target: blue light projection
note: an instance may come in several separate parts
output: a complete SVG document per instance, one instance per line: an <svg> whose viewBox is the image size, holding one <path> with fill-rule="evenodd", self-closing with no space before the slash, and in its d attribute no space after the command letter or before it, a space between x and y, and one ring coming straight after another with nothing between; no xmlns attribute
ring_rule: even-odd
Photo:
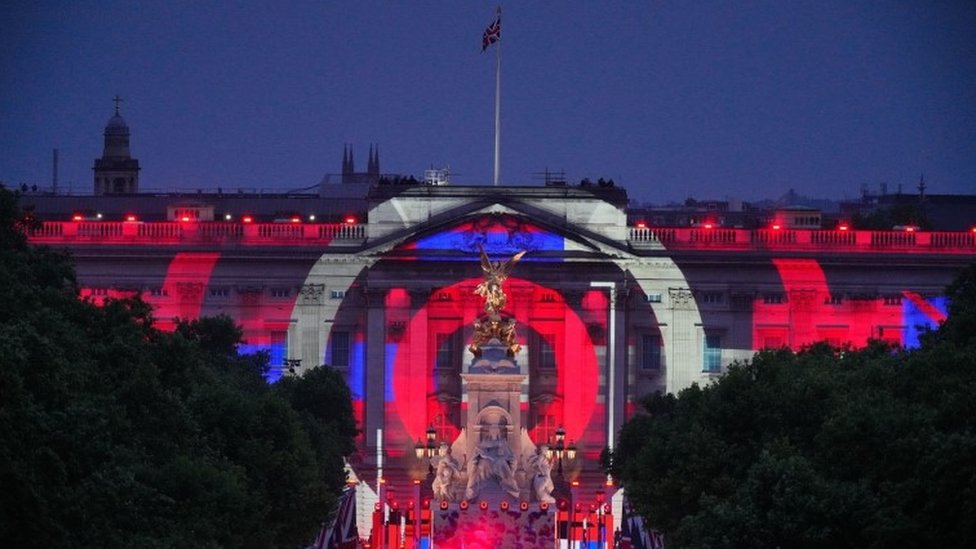
<svg viewBox="0 0 976 549"><path fill-rule="evenodd" d="M919 336L927 331L937 329L941 320L947 316L948 299L943 296L926 298L921 302L911 299L904 299L902 304L904 329L903 334L903 346L907 349L916 348L920 346Z"/></svg>
<svg viewBox="0 0 976 549"><path fill-rule="evenodd" d="M267 353L269 357L269 369L264 375L266 382L272 384L278 381L284 373L284 359L287 353L287 343L275 343L269 344L261 343L257 344L241 343L237 349L239 355L252 355L261 352Z"/></svg>
<svg viewBox="0 0 976 549"><path fill-rule="evenodd" d="M548 231L514 216L493 216L481 217L440 232L424 236L404 246L403 250L448 251L465 253L471 261L478 260L482 246L490 256L510 256L521 251L531 252L524 261L561 261L557 258L533 257L532 252L565 251L565 238L561 235ZM425 254L419 259L430 260L458 260L457 255L445 256Z"/></svg>

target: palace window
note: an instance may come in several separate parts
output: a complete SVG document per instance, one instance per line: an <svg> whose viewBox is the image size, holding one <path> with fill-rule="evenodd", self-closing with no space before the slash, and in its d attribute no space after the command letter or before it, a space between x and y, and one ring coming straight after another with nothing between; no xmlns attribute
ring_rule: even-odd
<svg viewBox="0 0 976 549"><path fill-rule="evenodd" d="M661 339L658 335L648 334L642 334L640 342L640 366L642 370L656 370L660 369L661 363Z"/></svg>
<svg viewBox="0 0 976 549"><path fill-rule="evenodd" d="M763 304L781 304L785 302L785 294L778 292L771 292L763 294Z"/></svg>
<svg viewBox="0 0 976 549"><path fill-rule="evenodd" d="M723 302L723 296L722 292L711 291L701 293L700 300L702 304L719 304Z"/></svg>
<svg viewBox="0 0 976 549"><path fill-rule="evenodd" d="M843 302L843 297L839 295L833 295L833 294L825 298L825 305L841 305Z"/></svg>
<svg viewBox="0 0 976 549"><path fill-rule="evenodd" d="M713 334L706 334L704 338L703 361L703 371L708 372L721 372L721 336Z"/></svg>
<svg viewBox="0 0 976 549"><path fill-rule="evenodd" d="M538 369L556 369L555 344L555 335L551 334L540 334L533 331L530 335L530 359Z"/></svg>
<svg viewBox="0 0 976 549"><path fill-rule="evenodd" d="M555 434L559 426L556 420L556 416L547 412L539 411L534 411L535 418L535 422L533 430L531 434L533 440L540 444L545 443L554 444Z"/></svg>
<svg viewBox="0 0 976 549"><path fill-rule="evenodd" d="M331 337L331 366L336 367L345 368L350 365L350 336L349 332L343 331L333 331Z"/></svg>
<svg viewBox="0 0 976 549"><path fill-rule="evenodd" d="M346 293L344 290L331 290L330 295L331 299L342 299L345 297Z"/></svg>
<svg viewBox="0 0 976 549"><path fill-rule="evenodd" d="M211 297L229 297L229 289L225 287L215 287L209 289L209 293Z"/></svg>
<svg viewBox="0 0 976 549"><path fill-rule="evenodd" d="M461 355L460 351L461 347L461 333L459 330L451 333L438 333L435 338L436 348L436 360L435 367L439 369L449 369L459 367L461 362Z"/></svg>
<svg viewBox="0 0 976 549"><path fill-rule="evenodd" d="M437 413L433 416L432 425L436 429L436 440L447 441L453 440L458 434L457 426L459 422L460 413L457 405L450 405L448 411Z"/></svg>
<svg viewBox="0 0 976 549"><path fill-rule="evenodd" d="M275 298L287 298L290 294L290 290L287 288L272 288L271 292L271 296Z"/></svg>
<svg viewBox="0 0 976 549"><path fill-rule="evenodd" d="M653 292L645 294L645 301L651 303L662 303L662 294L659 292Z"/></svg>

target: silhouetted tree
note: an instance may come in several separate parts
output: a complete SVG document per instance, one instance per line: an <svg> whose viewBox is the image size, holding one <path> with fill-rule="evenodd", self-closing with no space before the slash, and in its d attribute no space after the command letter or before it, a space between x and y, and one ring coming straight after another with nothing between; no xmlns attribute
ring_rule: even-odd
<svg viewBox="0 0 976 549"><path fill-rule="evenodd" d="M788 350L762 351L749 362L733 365L725 376L708 387L692 386L676 395L656 395L644 399L645 413L626 423L613 456L613 470L632 502L651 525L664 531L671 547L966 547L976 539L976 382L976 267L970 267L947 289L951 302L949 319L916 350L901 351L876 341L863 350L837 349L819 343L795 353Z"/></svg>
<svg viewBox="0 0 976 549"><path fill-rule="evenodd" d="M139 298L107 301L101 308L79 298L74 270L67 255L28 245L13 194L0 189L0 397L0 547L297 547L312 539L321 519L331 511L344 478L341 455L352 447L351 414L336 413L321 426L312 425L305 405L295 408L282 390L267 385L262 376L267 367L267 355L237 355L240 330L228 317L181 322L172 334L154 329L150 307ZM327 377L333 386L329 406L339 411L348 392L340 378Z"/></svg>

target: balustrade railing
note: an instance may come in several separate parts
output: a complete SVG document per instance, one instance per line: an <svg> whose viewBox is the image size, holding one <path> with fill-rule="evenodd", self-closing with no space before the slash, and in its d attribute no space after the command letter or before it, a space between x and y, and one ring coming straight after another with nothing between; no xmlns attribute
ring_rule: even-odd
<svg viewBox="0 0 976 549"><path fill-rule="evenodd" d="M777 250L851 252L888 251L893 252L976 253L976 232L879 231L829 230L705 228L693 227L630 227L627 241L637 249L705 250L739 250L744 251ZM345 223L317 224L189 222L46 221L29 235L31 240L40 243L69 245L80 244L123 244L142 245L165 244L290 245L355 245L366 241L367 225Z"/></svg>
<svg viewBox="0 0 976 549"><path fill-rule="evenodd" d="M797 251L864 252L889 251L893 253L907 252L958 253L976 254L976 232L877 231L853 230L747 229L680 227L631 227L629 231L628 241L635 249L648 249L661 248L675 250L730 250L753 251L770 250Z"/></svg>
<svg viewBox="0 0 976 549"><path fill-rule="evenodd" d="M71 245L82 244L119 244L142 245L165 244L288 245L353 245L363 242L366 237L366 225L341 223L329 224L237 223L217 222L114 222L88 221L47 221L30 233L30 240L38 243Z"/></svg>

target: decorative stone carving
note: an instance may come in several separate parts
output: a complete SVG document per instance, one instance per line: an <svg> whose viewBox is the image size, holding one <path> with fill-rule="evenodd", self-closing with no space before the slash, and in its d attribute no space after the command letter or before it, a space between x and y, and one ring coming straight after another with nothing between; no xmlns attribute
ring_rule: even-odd
<svg viewBox="0 0 976 549"><path fill-rule="evenodd" d="M263 293L263 289L255 286L246 286L237 288L237 292L243 305L248 306L256 306L260 304Z"/></svg>
<svg viewBox="0 0 976 549"><path fill-rule="evenodd" d="M400 320L396 320L388 323L387 332L392 340L395 342L401 341L406 329L406 321Z"/></svg>
<svg viewBox="0 0 976 549"><path fill-rule="evenodd" d="M325 284L304 284L299 291L301 305L320 305L323 301L325 290Z"/></svg>
<svg viewBox="0 0 976 549"><path fill-rule="evenodd" d="M672 308L675 309L693 309L695 303L693 294L690 289L676 288L669 288L669 296Z"/></svg>
<svg viewBox="0 0 976 549"><path fill-rule="evenodd" d="M178 282L176 286L179 297L184 300L194 300L199 298L202 294L204 290L204 286L202 283Z"/></svg>
<svg viewBox="0 0 976 549"><path fill-rule="evenodd" d="M794 289L789 292L788 300L793 306L795 310L812 310L814 302L818 295L817 291L813 289Z"/></svg>
<svg viewBox="0 0 976 549"><path fill-rule="evenodd" d="M373 308L385 308L386 304L386 300L387 290L383 288L368 288L364 286L361 289L361 294L368 307Z"/></svg>

